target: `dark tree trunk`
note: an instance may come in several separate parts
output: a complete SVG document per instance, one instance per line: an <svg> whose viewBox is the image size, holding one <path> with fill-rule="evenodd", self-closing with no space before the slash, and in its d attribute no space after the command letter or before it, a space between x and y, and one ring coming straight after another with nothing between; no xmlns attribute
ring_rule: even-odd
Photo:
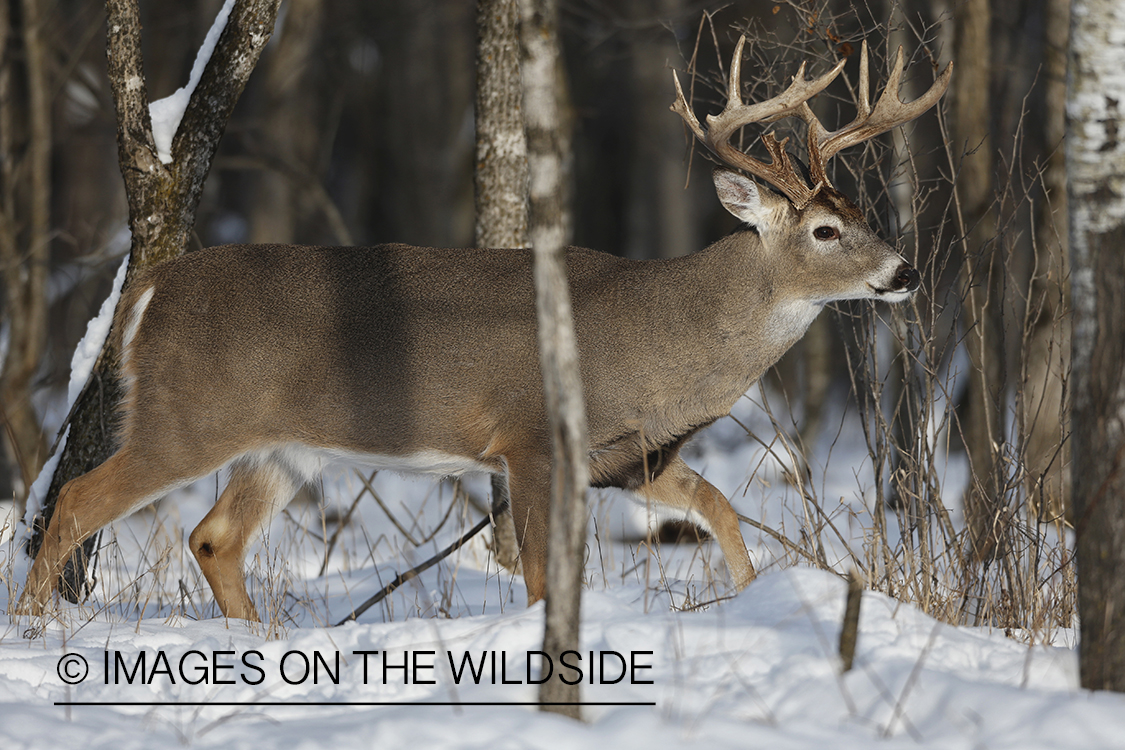
<svg viewBox="0 0 1125 750"><path fill-rule="evenodd" d="M323 0L294 0L288 3L283 26L278 32L269 58L263 64L265 102L261 114L261 138L246 143L257 158L249 211L249 241L253 243L311 243L352 244L352 235L324 188L323 157L326 126L324 112L331 109L329 100L332 95L322 59L328 55L322 44L322 33L325 10Z"/></svg>
<svg viewBox="0 0 1125 750"><path fill-rule="evenodd" d="M684 147L684 128L679 118L669 115L668 91L672 65L681 59L673 24L685 13L681 0L630 0L623 9L639 30L630 35L631 93L634 102L632 123L628 125L630 137L629 191L627 213L628 239L624 254L633 258L678 257L698 250L702 245L690 196L685 190Z"/></svg>
<svg viewBox="0 0 1125 750"><path fill-rule="evenodd" d="M1075 0L1071 27L1067 138L1067 165L1070 219L1071 281L1074 310L1072 348L1073 407L1072 417L1073 485L1081 631L1079 647L1080 680L1083 688L1125 691L1125 367L1125 200L1119 189L1121 174L1125 173L1125 141L1119 139L1120 105L1115 96L1121 89L1121 72L1125 65L1125 47L1116 36L1125 25L1125 8L1115 0Z"/></svg>
<svg viewBox="0 0 1125 750"><path fill-rule="evenodd" d="M1030 284L1031 335L1026 354L1026 373L1021 417L1026 437L1026 471L1029 508L1044 522L1064 515L1073 520L1070 486L1071 444L1066 435L1068 425L1067 384L1070 360L1069 291L1065 281L1070 276L1067 259L1067 220L1065 140L1066 63L1069 28L1070 0L1045 0L1044 49L1042 70L1044 111L1042 153L1046 154L1042 180L1046 196L1037 207L1036 226L1035 271Z"/></svg>
<svg viewBox="0 0 1125 750"><path fill-rule="evenodd" d="M952 82L954 148L961 161L957 184L962 222L964 311L966 348L971 362L968 401L962 432L970 460L972 477L964 499L966 521L969 528L969 556L981 561L995 556L1003 531L999 525L1003 478L999 452L1004 440L1003 409L1004 379L1004 347L1001 318L1003 311L1002 279L995 248L994 179L994 152L990 136L991 12L988 0L970 0L958 6L955 13L955 56L959 66Z"/></svg>
<svg viewBox="0 0 1125 750"><path fill-rule="evenodd" d="M8 352L0 366L0 442L21 476L15 493L18 515L22 516L27 492L46 459L46 446L36 413L31 401L32 387L45 348L47 328L47 275L50 241L51 157L52 128L50 84L46 75L47 43L44 37L44 18L40 0L22 0L18 35L13 27L8 2L0 11L0 264L4 278L4 315L9 324ZM15 86L16 59L22 60L23 86ZM9 53L7 46L19 39L19 49ZM17 146L14 135L15 130L25 136ZM20 101L16 91L26 92L26 101Z"/></svg>

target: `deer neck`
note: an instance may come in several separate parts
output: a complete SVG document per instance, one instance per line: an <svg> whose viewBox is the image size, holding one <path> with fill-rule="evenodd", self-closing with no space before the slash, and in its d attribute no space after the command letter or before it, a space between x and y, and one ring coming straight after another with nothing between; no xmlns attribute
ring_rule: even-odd
<svg viewBox="0 0 1125 750"><path fill-rule="evenodd" d="M679 314L697 322L698 335L694 341L686 341L685 365L693 371L702 408L712 419L722 415L802 336L823 307L823 302L807 299L793 293L786 268L778 268L777 255L762 245L761 238L745 230L720 240L702 252L680 259L702 282L696 282L708 293L698 296L686 295L688 301Z"/></svg>

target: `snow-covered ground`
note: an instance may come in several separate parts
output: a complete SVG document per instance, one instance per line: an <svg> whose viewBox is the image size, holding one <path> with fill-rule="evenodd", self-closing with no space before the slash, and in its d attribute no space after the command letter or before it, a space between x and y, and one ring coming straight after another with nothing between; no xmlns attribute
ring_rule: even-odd
<svg viewBox="0 0 1125 750"><path fill-rule="evenodd" d="M582 635L583 701L584 725L535 711L536 687L527 683L541 674L542 604L526 610L522 581L496 568L478 540L345 627L329 627L401 571L443 547L478 517L447 486L381 473L372 484L386 510L364 495L320 576L326 539L363 487L353 473L326 473L324 506L297 501L276 521L249 565L252 596L271 622L261 626L219 618L207 588L184 546L186 535L207 510L223 480L210 478L115 526L103 540L95 596L37 633L28 618L0 617L0 748L95 747L417 747L671 747L703 745L792 748L943 747L988 748L1125 748L1125 696L1079 690L1073 629L1021 634L946 625L878 592L864 592L855 669L842 676L836 650L847 588L838 574L805 567L767 536L743 527L761 577L734 597L718 552L709 545L643 545L643 510L603 493L594 494ZM691 446L689 461L731 497L741 511L798 540L803 507L777 466L734 420L723 420ZM814 469L819 497L856 509L869 501L872 476L861 439L828 437L817 454L828 458ZM5 611L27 572L27 560L10 544L0 550L0 611ZM862 514L840 512L835 519L852 546L863 545ZM746 401L736 416L760 437L770 432L760 410ZM855 436L854 416L835 415L837 428ZM841 545L825 537L831 562L842 560ZM554 679L579 673L556 664ZM487 484L477 480L469 489L482 496Z"/></svg>

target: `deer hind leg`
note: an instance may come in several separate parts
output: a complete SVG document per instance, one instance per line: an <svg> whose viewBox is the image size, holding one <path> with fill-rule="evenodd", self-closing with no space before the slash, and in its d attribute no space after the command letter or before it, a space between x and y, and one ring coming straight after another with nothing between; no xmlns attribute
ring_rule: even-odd
<svg viewBox="0 0 1125 750"><path fill-rule="evenodd" d="M19 613L42 614L54 593L65 564L76 549L90 536L104 526L137 510L172 490L197 478L152 470L151 456L138 455L125 446L98 467L64 485L44 537L42 545L29 573L27 584L16 609Z"/></svg>
<svg viewBox="0 0 1125 750"><path fill-rule="evenodd" d="M642 497L666 506L689 512L702 522L717 540L735 584L739 590L745 588L756 576L741 534L737 515L723 494L687 465L678 455L656 479L636 489L636 493Z"/></svg>
<svg viewBox="0 0 1125 750"><path fill-rule="evenodd" d="M507 478L510 498L510 509L519 548L519 557L523 572L529 606L544 598L546 591L546 578L549 512L550 502L550 460L508 456Z"/></svg>
<svg viewBox="0 0 1125 750"><path fill-rule="evenodd" d="M189 545L225 617L259 621L258 613L246 589L243 565L247 549L278 512L287 505L306 478L283 460L272 454L265 457L243 458L231 466L229 483L217 503L192 532L189 539Z"/></svg>

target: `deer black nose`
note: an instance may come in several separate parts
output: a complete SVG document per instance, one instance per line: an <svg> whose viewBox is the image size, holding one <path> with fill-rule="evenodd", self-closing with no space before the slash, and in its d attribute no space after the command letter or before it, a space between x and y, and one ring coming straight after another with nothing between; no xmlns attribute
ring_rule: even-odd
<svg viewBox="0 0 1125 750"><path fill-rule="evenodd" d="M903 264L898 270L894 280L896 290L900 290L912 292L916 290L920 284L920 275L916 268L907 264Z"/></svg>

